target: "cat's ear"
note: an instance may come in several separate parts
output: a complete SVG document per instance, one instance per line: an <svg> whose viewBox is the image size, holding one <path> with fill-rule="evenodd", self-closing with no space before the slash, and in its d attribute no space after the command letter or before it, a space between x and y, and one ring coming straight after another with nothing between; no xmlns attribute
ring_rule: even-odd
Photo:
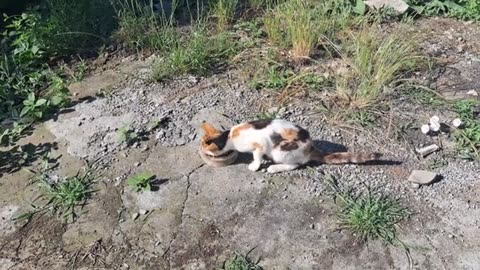
<svg viewBox="0 0 480 270"><path fill-rule="evenodd" d="M220 134L220 131L219 131L214 127L210 124L205 122L205 123L202 124L202 128L203 128L207 136L216 136Z"/></svg>

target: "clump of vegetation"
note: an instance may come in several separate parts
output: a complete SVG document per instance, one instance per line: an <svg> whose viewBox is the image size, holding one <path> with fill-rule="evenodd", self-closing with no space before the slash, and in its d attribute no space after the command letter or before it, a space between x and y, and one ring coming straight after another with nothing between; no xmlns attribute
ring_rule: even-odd
<svg viewBox="0 0 480 270"><path fill-rule="evenodd" d="M198 75L205 75L213 69L218 67L236 51L235 45L230 36L226 33L222 33L209 37L207 29L202 26L199 26L191 32L189 36L183 37L173 49L163 58L158 59L154 65L153 70L153 79L158 80L167 79L175 75L191 74Z"/></svg>
<svg viewBox="0 0 480 270"><path fill-rule="evenodd" d="M230 23L233 20L237 6L238 6L239 0L217 0L213 8L213 13L217 20L217 25L218 29L222 31L226 29L226 28Z"/></svg>
<svg viewBox="0 0 480 270"><path fill-rule="evenodd" d="M154 10L154 4L153 0L146 6L137 0L119 0L114 6L118 20L119 28L113 36L119 42L125 44L128 48L136 50L143 50L160 51L169 50L177 44L177 41L180 37L179 33L174 27L174 22L173 15L178 6L179 1L172 1L169 13L163 12L159 14Z"/></svg>
<svg viewBox="0 0 480 270"><path fill-rule="evenodd" d="M263 268L258 265L258 262L254 262L248 257L248 253L247 255L243 255L236 253L234 257L230 260L226 262L223 268L225 270L262 270Z"/></svg>
<svg viewBox="0 0 480 270"><path fill-rule="evenodd" d="M264 23L265 25L266 31L272 43L281 47L289 47L291 55L295 59L301 59L310 57L313 52L316 43L319 37L319 30L315 21L314 20L313 8L309 0L292 0L278 5L267 13Z"/></svg>
<svg viewBox="0 0 480 270"><path fill-rule="evenodd" d="M423 14L429 16L441 15L445 15L450 17L454 17L465 20L480 20L480 2L477 0L411 0L407 1L419 14Z"/></svg>
<svg viewBox="0 0 480 270"><path fill-rule="evenodd" d="M454 133L454 137L461 156L462 158L471 159L480 159L480 121L478 118L478 111L476 112L474 108L480 103L474 100L464 100L457 102L454 106L459 116L463 123L463 127Z"/></svg>
<svg viewBox="0 0 480 270"><path fill-rule="evenodd" d="M48 46L50 54L60 54L83 53L89 51L93 48L104 45L116 26L115 13L111 3L114 1L94 0L79 0L75 1L63 0L45 0L45 9L48 15L45 20L42 32L43 38Z"/></svg>
<svg viewBox="0 0 480 270"><path fill-rule="evenodd" d="M364 108L372 105L383 94L385 89L401 75L405 71L410 71L414 69L419 57L416 51L416 46L412 39L404 39L405 33L399 29L392 33L386 35L380 32L374 24L373 26L363 26L358 32L352 33L344 42L343 49L338 51L342 56L343 60L347 62L350 67L344 72L337 76L336 81L338 96L343 101L343 105L353 108Z"/></svg>
<svg viewBox="0 0 480 270"><path fill-rule="evenodd" d="M135 192L144 191L151 191L151 180L153 179L154 175L150 173L146 172L139 174L132 177L127 180L127 184L133 188Z"/></svg>
<svg viewBox="0 0 480 270"><path fill-rule="evenodd" d="M33 182L38 182L40 189L40 194L39 199L43 199L46 203L42 206L38 206L32 205L35 209L16 218L30 220L35 214L44 213L49 211L61 217L66 221L74 221L78 217L77 208L81 209L94 191L91 187L96 176L93 169L89 168L81 170L74 176L57 179L59 178L52 176L48 173L49 167L44 164L41 171L35 173Z"/></svg>
<svg viewBox="0 0 480 270"><path fill-rule="evenodd" d="M315 52L315 48L322 43L322 36L333 38L340 32L345 29L352 23L352 15L354 11L353 5L348 1L322 1L321 3L308 0L293 0L286 1L267 10L264 20L265 30L271 43L281 48L289 48L293 58L297 60L308 59Z"/></svg>
<svg viewBox="0 0 480 270"><path fill-rule="evenodd" d="M340 226L351 230L358 239L362 241L375 240L379 239L384 241L384 243L393 245L398 244L405 248L407 247L398 239L397 232L398 223L409 217L410 213L406 208L401 205L399 201L388 196L371 193L365 194L354 195L353 192L340 190L332 177L328 180L335 192L336 201L339 205L338 216Z"/></svg>
<svg viewBox="0 0 480 270"><path fill-rule="evenodd" d="M48 47L38 35L38 29L41 22L40 16L34 13L23 13L22 15L3 18L7 25L2 37L2 43L0 61L0 121L7 120L13 124L13 128L23 125L28 125L35 121L43 119L48 115L69 104L69 95L65 79L57 72L52 70L46 63ZM8 130L12 130L12 125L1 128Z"/></svg>

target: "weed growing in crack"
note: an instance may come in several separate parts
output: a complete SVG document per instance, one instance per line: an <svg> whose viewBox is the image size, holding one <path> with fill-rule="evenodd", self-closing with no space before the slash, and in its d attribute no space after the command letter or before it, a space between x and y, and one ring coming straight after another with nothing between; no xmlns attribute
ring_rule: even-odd
<svg viewBox="0 0 480 270"><path fill-rule="evenodd" d="M454 134L458 150L460 153L460 157L467 159L480 159L480 121L478 118L479 113L474 110L475 106L479 104L476 100L463 100L458 102L454 106L456 111L464 124L462 129L457 130Z"/></svg>
<svg viewBox="0 0 480 270"><path fill-rule="evenodd" d="M66 221L74 221L78 216L77 208L81 209L94 191L92 187L94 180L97 176L92 168L88 167L77 172L77 174L71 177L67 177L59 179L48 174L49 168L44 168L34 175L33 182L39 183L40 191L40 195L37 199L42 199L47 202L42 206L31 205L35 209L16 218L18 220L26 219L30 220L34 215L44 213L49 211L61 217Z"/></svg>
<svg viewBox="0 0 480 270"><path fill-rule="evenodd" d="M135 192L144 191L151 191L152 187L151 182L154 177L154 175L150 173L146 172L139 174L132 177L127 180L127 184L133 188Z"/></svg>
<svg viewBox="0 0 480 270"><path fill-rule="evenodd" d="M236 253L234 257L230 260L226 262L223 268L225 270L262 270L263 268L258 265L258 262L253 262L248 256L248 254L244 255L242 255L238 253Z"/></svg>
<svg viewBox="0 0 480 270"><path fill-rule="evenodd" d="M395 245L399 244L408 251L408 249L402 241L398 239L397 232L398 224L412 214L406 208L401 205L399 201L388 196L376 194L369 192L366 194L355 195L350 191L342 191L335 182L335 180L330 176L329 182L334 190L337 203L339 207L337 214L340 226L351 230L356 237L363 242L380 239L386 244L391 245Z"/></svg>

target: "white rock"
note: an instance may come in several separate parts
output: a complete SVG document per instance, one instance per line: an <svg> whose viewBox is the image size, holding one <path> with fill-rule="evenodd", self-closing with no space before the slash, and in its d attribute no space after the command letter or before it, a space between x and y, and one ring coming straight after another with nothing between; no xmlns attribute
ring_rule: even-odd
<svg viewBox="0 0 480 270"><path fill-rule="evenodd" d="M379 9L383 7L390 7L392 8L401 14L402 14L408 10L409 6L407 3L401 0L367 0L369 1L365 1L365 4L372 7Z"/></svg>
<svg viewBox="0 0 480 270"><path fill-rule="evenodd" d="M435 131L433 132L437 132L439 131L441 126L440 123L436 122L434 122L430 124L430 130Z"/></svg>
<svg viewBox="0 0 480 270"><path fill-rule="evenodd" d="M478 94L475 90L471 90L466 93L468 95L474 96L478 96Z"/></svg>
<svg viewBox="0 0 480 270"><path fill-rule="evenodd" d="M140 210L139 211L140 215L144 215L148 213L148 210L142 209Z"/></svg>
<svg viewBox="0 0 480 270"><path fill-rule="evenodd" d="M139 217L139 213L134 213L132 216L132 220L135 220Z"/></svg>
<svg viewBox="0 0 480 270"><path fill-rule="evenodd" d="M438 174L430 171L422 170L413 170L408 179L409 182L416 183L421 185L425 185L429 184L435 180L438 176Z"/></svg>
<svg viewBox="0 0 480 270"><path fill-rule="evenodd" d="M422 133L427 134L430 130L430 126L428 125L422 125L421 128Z"/></svg>
<svg viewBox="0 0 480 270"><path fill-rule="evenodd" d="M430 120L430 124L433 124L440 123L440 120L438 116L435 115L431 117Z"/></svg>
<svg viewBox="0 0 480 270"><path fill-rule="evenodd" d="M457 118L453 120L452 123L453 126L458 128L459 127L462 125L462 122L460 118Z"/></svg>

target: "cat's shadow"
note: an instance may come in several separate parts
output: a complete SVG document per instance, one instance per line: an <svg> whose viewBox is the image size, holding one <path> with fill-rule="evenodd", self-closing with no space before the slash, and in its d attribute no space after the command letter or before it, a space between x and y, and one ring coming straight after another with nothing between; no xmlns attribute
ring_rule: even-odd
<svg viewBox="0 0 480 270"><path fill-rule="evenodd" d="M344 145L327 141L321 140L313 140L313 144L315 148L322 152L326 153L347 152L348 148ZM403 163L399 161L387 160L380 159L382 160L373 161L364 163L357 165L399 165ZM239 153L238 159L233 164L248 164L252 162L253 158L251 153ZM313 164L305 164L311 166L319 166L323 164L317 164L311 163ZM264 159L270 162L268 157L264 156ZM265 163L264 165L261 167L264 167Z"/></svg>

